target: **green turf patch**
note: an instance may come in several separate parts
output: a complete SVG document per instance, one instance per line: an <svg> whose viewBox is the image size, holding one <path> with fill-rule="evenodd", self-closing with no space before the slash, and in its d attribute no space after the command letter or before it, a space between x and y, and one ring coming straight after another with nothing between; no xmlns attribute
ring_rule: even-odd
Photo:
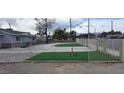
<svg viewBox="0 0 124 93"><path fill-rule="evenodd" d="M101 61L99 60L104 61L112 61L113 59L113 57L109 55L98 52L92 51L94 52L74 52L73 56L71 53L67 52L49 52L41 53L30 58L30 60L80 60L87 61L89 59L90 60L94 60L95 61L96 60Z"/></svg>
<svg viewBox="0 0 124 93"><path fill-rule="evenodd" d="M54 46L61 47L73 47L71 46L76 47L83 46L78 43L74 42L70 42L70 43L58 44Z"/></svg>

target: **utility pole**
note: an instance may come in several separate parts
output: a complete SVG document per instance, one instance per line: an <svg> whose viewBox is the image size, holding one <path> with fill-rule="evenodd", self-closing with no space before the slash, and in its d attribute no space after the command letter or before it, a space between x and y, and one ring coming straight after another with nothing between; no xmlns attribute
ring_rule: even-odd
<svg viewBox="0 0 124 93"><path fill-rule="evenodd" d="M88 36L87 47L89 46L89 42L90 34L90 19L88 17Z"/></svg>
<svg viewBox="0 0 124 93"><path fill-rule="evenodd" d="M111 21L111 31L115 30L113 28L113 21Z"/></svg>
<svg viewBox="0 0 124 93"><path fill-rule="evenodd" d="M70 21L70 41L72 39L71 35L72 27L72 22L71 17L69 21ZM73 44L72 42L71 54L71 55L75 54L73 52Z"/></svg>
<svg viewBox="0 0 124 93"><path fill-rule="evenodd" d="M45 28L46 39L46 43L48 43L48 39L47 30L47 18L45 18L45 25L46 23Z"/></svg>
<svg viewBox="0 0 124 93"><path fill-rule="evenodd" d="M72 22L70 17L70 39L71 41L71 36L72 26Z"/></svg>
<svg viewBox="0 0 124 93"><path fill-rule="evenodd" d="M87 47L89 47L89 42L90 34L89 36L90 32L90 19L88 17L88 36L87 43ZM89 61L89 50L88 53L87 57L88 55L88 63Z"/></svg>

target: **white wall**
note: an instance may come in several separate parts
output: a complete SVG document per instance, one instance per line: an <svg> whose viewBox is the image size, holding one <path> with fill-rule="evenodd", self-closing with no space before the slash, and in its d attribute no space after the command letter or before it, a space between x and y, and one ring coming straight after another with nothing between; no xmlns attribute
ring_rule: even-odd
<svg viewBox="0 0 124 93"><path fill-rule="evenodd" d="M15 43L19 45L20 44L21 46L21 44L29 42L29 44L33 44L37 41L36 40L32 40L34 39L27 37L29 36L20 36L20 40L18 41L17 42L16 37L18 36L12 35L5 34L2 38L2 36L0 36L0 46L1 48L1 44L8 44L9 43L10 44L11 43L13 48L14 45L15 47Z"/></svg>
<svg viewBox="0 0 124 93"><path fill-rule="evenodd" d="M21 40L22 44L24 42L30 42L30 38L26 36L21 36Z"/></svg>
<svg viewBox="0 0 124 93"><path fill-rule="evenodd" d="M114 56L120 56L120 45L121 47L120 43L121 45L120 40L122 39L98 39L98 50L104 52L108 53ZM97 40L95 39L89 39L89 43L88 46L93 49L96 50L97 50ZM78 39L78 37L76 41L81 44L86 46L86 42L83 42L86 40L82 38Z"/></svg>
<svg viewBox="0 0 124 93"><path fill-rule="evenodd" d="M21 36L21 41L20 41L23 45L23 43L27 43L27 42L32 45L33 44L37 43L36 42L36 37L34 41L33 38L34 37L22 36Z"/></svg>
<svg viewBox="0 0 124 93"><path fill-rule="evenodd" d="M11 35L7 35L7 34L3 36L3 43L19 43L21 41L16 41L16 36Z"/></svg>
<svg viewBox="0 0 124 93"><path fill-rule="evenodd" d="M31 37L30 40L30 44L35 44L37 41L36 36L34 40L33 41L33 37Z"/></svg>

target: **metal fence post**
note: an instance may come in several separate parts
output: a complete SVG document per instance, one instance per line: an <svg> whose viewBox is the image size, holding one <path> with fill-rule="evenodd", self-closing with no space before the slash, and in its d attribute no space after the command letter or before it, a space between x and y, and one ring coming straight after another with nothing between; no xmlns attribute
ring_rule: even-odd
<svg viewBox="0 0 124 93"><path fill-rule="evenodd" d="M121 43L120 50L120 61L123 62L124 62L124 39L121 39Z"/></svg>
<svg viewBox="0 0 124 93"><path fill-rule="evenodd" d="M104 46L103 44L104 48L104 53L106 53L107 44L106 43L107 41L105 37L104 39L104 44L103 42Z"/></svg>
<svg viewBox="0 0 124 93"><path fill-rule="evenodd" d="M96 51L98 51L98 45L99 47L98 41L98 37L96 40Z"/></svg>

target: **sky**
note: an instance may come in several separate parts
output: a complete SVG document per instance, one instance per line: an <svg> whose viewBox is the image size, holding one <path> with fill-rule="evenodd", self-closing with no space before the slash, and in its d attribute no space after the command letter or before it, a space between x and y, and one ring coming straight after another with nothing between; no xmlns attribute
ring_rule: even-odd
<svg viewBox="0 0 124 93"><path fill-rule="evenodd" d="M101 32L106 31L106 32L111 30L111 21L113 21L113 28L116 32L116 30L124 32L124 18L90 18L90 32L94 33L97 32ZM11 27L15 30L21 31L24 32L30 32L32 34L36 34L37 32L35 28L36 27L35 23L36 25L36 21L32 18L0 18L0 27L3 28L7 28L9 27L8 22L12 23L11 24ZM76 30L77 33L87 33L87 18L72 18L72 30ZM68 32L69 30L69 18L56 18L56 21L52 28L48 30L52 33L56 28L60 27L61 28L66 28Z"/></svg>

